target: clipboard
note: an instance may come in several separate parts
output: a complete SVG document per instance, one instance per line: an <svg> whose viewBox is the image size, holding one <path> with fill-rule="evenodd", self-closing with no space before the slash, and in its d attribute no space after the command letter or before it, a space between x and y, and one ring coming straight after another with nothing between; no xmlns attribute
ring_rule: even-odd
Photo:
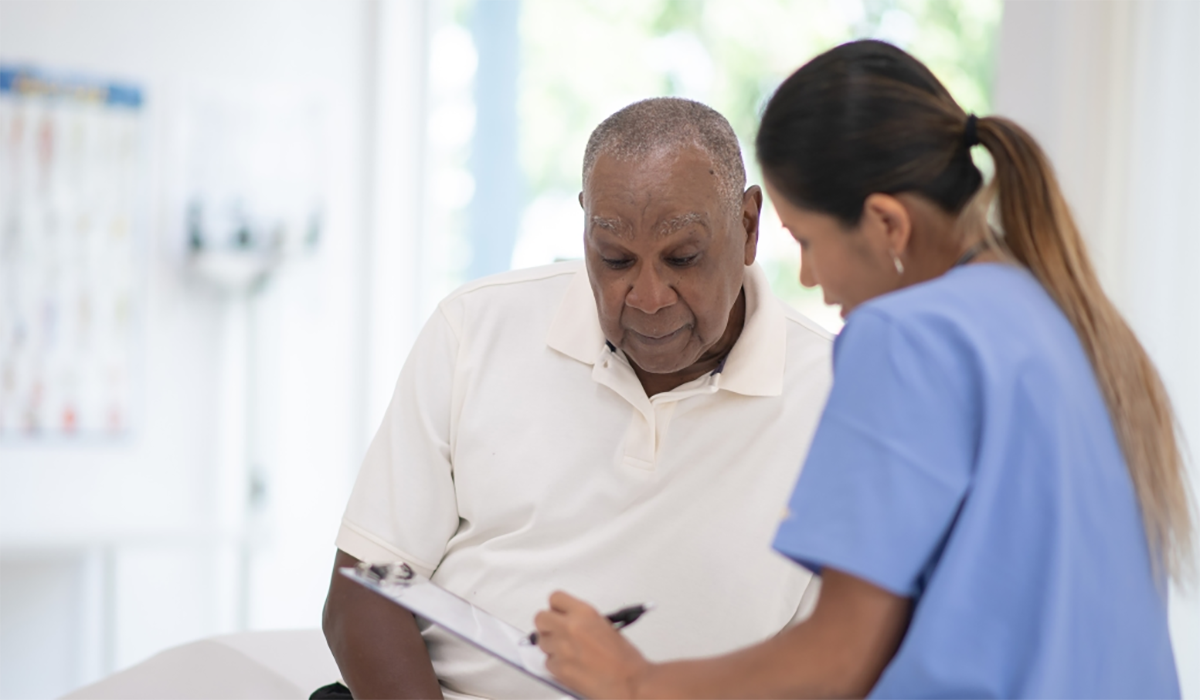
<svg viewBox="0 0 1200 700"><path fill-rule="evenodd" d="M582 696L560 684L545 668L545 655L539 647L528 642L529 634L501 620L418 574L407 564L398 562L386 565L361 563L356 566L340 568L339 573L437 625L459 638L560 693L577 699Z"/></svg>

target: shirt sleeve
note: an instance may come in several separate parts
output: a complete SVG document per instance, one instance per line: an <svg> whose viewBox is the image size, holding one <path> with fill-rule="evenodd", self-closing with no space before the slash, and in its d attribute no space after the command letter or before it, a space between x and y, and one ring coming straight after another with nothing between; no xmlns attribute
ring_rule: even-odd
<svg viewBox="0 0 1200 700"><path fill-rule="evenodd" d="M859 577L903 597L918 597L969 488L976 449L979 400L969 345L947 328L909 323L902 328L896 320L869 307L854 313L835 343L833 387L807 458L774 541L775 549L818 574L825 566Z"/></svg>
<svg viewBox="0 0 1200 700"><path fill-rule="evenodd" d="M437 309L418 337L402 369L386 414L366 453L341 523L336 542L338 548L363 561L382 562L404 561L429 577L443 558L447 543L457 529L459 521L451 463L451 405L459 338L441 308Z"/></svg>

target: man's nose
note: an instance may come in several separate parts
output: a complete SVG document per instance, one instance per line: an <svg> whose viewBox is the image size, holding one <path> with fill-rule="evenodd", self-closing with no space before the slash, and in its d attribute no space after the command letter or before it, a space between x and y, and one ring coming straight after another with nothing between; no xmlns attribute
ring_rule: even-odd
<svg viewBox="0 0 1200 700"><path fill-rule="evenodd" d="M652 314L675 303L677 295L653 264L642 264L637 271L632 287L626 297L626 304L646 314Z"/></svg>

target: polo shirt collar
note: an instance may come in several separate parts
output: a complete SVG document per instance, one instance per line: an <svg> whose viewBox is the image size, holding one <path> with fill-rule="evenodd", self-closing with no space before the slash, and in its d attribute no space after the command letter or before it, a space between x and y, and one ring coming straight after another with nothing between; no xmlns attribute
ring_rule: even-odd
<svg viewBox="0 0 1200 700"><path fill-rule="evenodd" d="M746 268L744 287L746 295L746 317L742 333L727 357L722 371L721 388L748 396L778 396L782 394L787 350L787 322L781 303L771 291L765 271L756 263Z"/></svg>
<svg viewBox="0 0 1200 700"><path fill-rule="evenodd" d="M601 329L594 295L591 288L586 268L581 265L569 285L547 335L546 342L553 349L586 364L594 365L603 352L607 352L606 339Z"/></svg>
<svg viewBox="0 0 1200 700"><path fill-rule="evenodd" d="M720 389L751 396L776 396L782 394L786 347L786 320L782 309L770 290L765 273L757 263L745 269L746 317L742 333L727 357L721 370ZM572 280L547 334L546 341L549 347L585 364L594 365L604 356L611 353L600 326L595 300L586 269L581 267Z"/></svg>

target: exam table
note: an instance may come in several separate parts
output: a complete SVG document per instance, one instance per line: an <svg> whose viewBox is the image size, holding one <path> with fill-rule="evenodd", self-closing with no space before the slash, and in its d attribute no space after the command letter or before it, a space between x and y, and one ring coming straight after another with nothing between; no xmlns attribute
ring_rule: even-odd
<svg viewBox="0 0 1200 700"><path fill-rule="evenodd" d="M340 673L320 630L303 630L250 632L212 637L168 649L136 665L69 693L64 699L78 700L123 699L195 700L286 699L307 698L316 689L340 678Z"/></svg>

